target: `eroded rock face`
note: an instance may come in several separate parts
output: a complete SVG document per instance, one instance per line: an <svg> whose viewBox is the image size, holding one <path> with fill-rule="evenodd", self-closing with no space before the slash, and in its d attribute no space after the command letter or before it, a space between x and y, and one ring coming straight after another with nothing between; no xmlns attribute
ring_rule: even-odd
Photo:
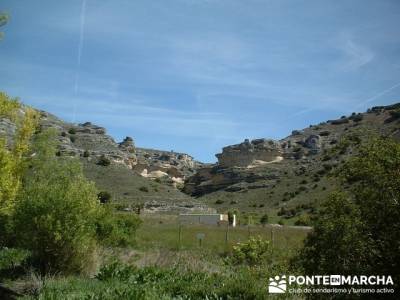
<svg viewBox="0 0 400 300"><path fill-rule="evenodd" d="M202 164L194 160L190 155L183 153L179 153L171 151L164 151L141 148L136 148L136 152L138 161L134 169L136 171L145 177L169 176L175 182L179 182L189 176L193 175L195 172Z"/></svg>
<svg viewBox="0 0 400 300"><path fill-rule="evenodd" d="M42 129L48 128L52 128L56 130L58 134L58 139L60 143L58 155L73 156L80 156L90 161L96 162L100 157L104 157L116 163L122 164L131 169L135 166L137 162L134 144L132 138L127 137L124 141L119 144L116 143L112 137L106 134L106 129L88 122L81 124L75 124L67 123L46 112L42 111L40 125Z"/></svg>
<svg viewBox="0 0 400 300"><path fill-rule="evenodd" d="M12 143L13 138L16 132L16 126L13 122L8 119L4 118L0 118L0 137L5 137L7 144L10 146Z"/></svg>
<svg viewBox="0 0 400 300"><path fill-rule="evenodd" d="M222 167L230 167L234 166L239 167L247 167L258 161L271 162L282 156L282 145L278 141L267 139L257 139L250 141L246 139L243 143L238 144L224 147L222 153L216 155L218 160L218 164Z"/></svg>
<svg viewBox="0 0 400 300"><path fill-rule="evenodd" d="M127 136L121 143L116 143L112 137L106 134L106 129L89 122L78 124L67 123L46 112L41 111L41 118L40 125L42 129L51 128L56 130L59 142L59 148L58 155L63 156L78 156L94 163L98 161L103 157L115 163L121 164L133 170L144 177L155 179L165 177L174 185L178 184L182 184L186 177L194 174L196 169L203 164L196 161L190 156L184 153L180 153L140 148L136 148L133 138ZM0 128L6 135L14 135L15 125L9 122L5 119L1 119Z"/></svg>

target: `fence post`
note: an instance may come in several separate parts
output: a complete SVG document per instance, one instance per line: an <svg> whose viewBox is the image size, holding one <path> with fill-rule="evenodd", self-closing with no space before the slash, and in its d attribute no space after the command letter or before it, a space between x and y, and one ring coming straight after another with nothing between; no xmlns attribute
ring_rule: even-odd
<svg viewBox="0 0 400 300"><path fill-rule="evenodd" d="M179 221L178 236L178 250L182 249L181 248L181 234L182 226L180 222Z"/></svg>
<svg viewBox="0 0 400 300"><path fill-rule="evenodd" d="M228 251L228 241L229 225L229 221L228 221L225 234L225 250Z"/></svg>
<svg viewBox="0 0 400 300"><path fill-rule="evenodd" d="M271 242L273 248L274 246L274 231L272 225L271 227Z"/></svg>

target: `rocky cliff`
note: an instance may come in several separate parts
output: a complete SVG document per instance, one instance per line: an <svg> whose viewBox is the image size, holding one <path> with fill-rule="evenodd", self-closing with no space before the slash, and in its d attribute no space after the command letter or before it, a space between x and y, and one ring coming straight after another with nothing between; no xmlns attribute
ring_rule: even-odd
<svg viewBox="0 0 400 300"><path fill-rule="evenodd" d="M85 158L89 161L97 162L102 158L107 159L114 163L123 165L130 169L136 165L137 161L134 144L132 138L128 137L120 143L116 143L112 137L106 134L106 129L88 122L81 124L74 124L65 122L46 112L41 111L41 116L40 125L42 129L49 128L55 129L58 133L59 149L58 155L63 156L76 156Z"/></svg>
<svg viewBox="0 0 400 300"><path fill-rule="evenodd" d="M287 176L288 172L302 173L312 166L321 165L322 156L330 149L334 147L345 136L355 133L362 137L367 137L369 132L400 138L400 103L384 107L375 107L364 113L354 113L349 116L343 116L339 119L331 120L300 130L294 130L290 136L280 140L261 139L247 140L239 144L223 147L222 153L216 154L219 163L211 165L206 165L199 169L196 174L187 179L183 190L187 193L194 196L200 196L220 190L224 190L228 192L246 191L250 189L265 188L273 185L281 178ZM325 163L329 160L324 158Z"/></svg>
<svg viewBox="0 0 400 300"><path fill-rule="evenodd" d="M177 182L182 183L185 177L194 173L199 164L186 154L136 148L132 137L127 137L119 143L106 133L106 129L90 122L79 124L68 123L45 111L40 111L40 129L44 130L50 128L55 130L59 146L57 155L61 157L66 156L75 157L81 160L84 172L87 177L95 182L99 191L106 191L111 195L113 200L120 209L130 210L139 205L147 212L171 212L210 211L210 208L181 192L175 187ZM16 125L6 118L0 117L0 137L4 137L9 144L13 142L13 138L16 132Z"/></svg>
<svg viewBox="0 0 400 300"><path fill-rule="evenodd" d="M134 170L141 174L143 177L152 178L161 178L166 177L176 184L183 184L184 180L195 173L197 169L201 167L203 164L194 160L190 155L183 153L179 153L171 151L164 151L142 148L136 148L137 160Z"/></svg>
<svg viewBox="0 0 400 300"><path fill-rule="evenodd" d="M186 177L193 175L202 164L196 161L188 154L141 148L135 147L133 138L128 136L120 143L115 142L113 138L106 134L106 129L88 122L81 124L73 124L65 122L46 112L41 111L41 128L52 128L57 130L60 147L58 155L74 156L78 156L94 162L104 159L109 160L114 163L123 165L144 177L152 179L163 178L163 181L174 185L183 183ZM0 126L9 131L7 134L12 136L13 128L11 124L6 124L8 120L1 120L5 126Z"/></svg>

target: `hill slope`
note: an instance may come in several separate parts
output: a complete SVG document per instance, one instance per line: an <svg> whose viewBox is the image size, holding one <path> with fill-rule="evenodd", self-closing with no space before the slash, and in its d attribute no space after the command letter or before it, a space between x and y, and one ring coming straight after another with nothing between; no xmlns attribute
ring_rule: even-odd
<svg viewBox="0 0 400 300"><path fill-rule="evenodd" d="M172 156L167 159L163 158L163 165L158 164L157 154L146 159L140 155L136 156L136 148L131 137L126 137L121 143L116 143L111 136L106 134L106 129L88 122L81 124L73 124L65 122L55 116L40 110L40 130L51 128L56 131L59 145L58 156L72 156L81 160L86 177L94 181L99 191L107 192L112 195L112 200L122 209L132 209L138 207L142 207L149 212L208 211L208 207L177 189L170 178L169 169L165 165L174 160L174 176L184 178L188 173L185 164L191 164L192 157L181 153L178 159ZM0 137L5 137L11 144L14 136L16 126L9 120L3 117L0 121ZM165 171L160 178L154 177L152 179L141 176L136 168L140 161L140 172L145 168L152 168L151 171L157 171L159 166ZM192 163L194 169L198 164Z"/></svg>
<svg viewBox="0 0 400 300"><path fill-rule="evenodd" d="M341 147L341 141L350 138L365 140L372 134L388 136L400 140L400 103L384 107L375 107L364 113L345 116L300 130L294 130L290 136L278 141L265 139L247 140L240 144L224 147L222 153L216 155L219 163L200 168L195 175L188 178L185 182L184 191L220 211L237 210L249 214L255 214L259 216L266 213L275 221L283 218L287 222L292 223L313 212L326 197L335 187L335 182L327 176L330 170L353 153L345 149L334 155L332 149ZM300 219L299 224L304 221Z"/></svg>

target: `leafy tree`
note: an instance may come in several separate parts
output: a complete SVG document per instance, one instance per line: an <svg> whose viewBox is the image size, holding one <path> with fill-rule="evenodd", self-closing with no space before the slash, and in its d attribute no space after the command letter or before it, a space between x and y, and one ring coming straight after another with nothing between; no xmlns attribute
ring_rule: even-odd
<svg viewBox="0 0 400 300"><path fill-rule="evenodd" d="M316 216L314 231L307 239L299 257L300 264L307 273L336 274L381 274L392 275L395 284L399 282L400 244L400 208L399 204L400 194L400 144L391 139L374 137L368 142L359 146L358 153L343 164L335 173L348 193L338 192L332 195L325 205L323 210Z"/></svg>
<svg viewBox="0 0 400 300"><path fill-rule="evenodd" d="M0 11L0 27L3 26L8 23L9 18L8 14L4 13L1 13ZM4 34L2 33L4 32L0 32L0 40L2 39Z"/></svg>
<svg viewBox="0 0 400 300"><path fill-rule="evenodd" d="M16 124L17 129L13 141L7 141L3 138L0 138L0 228L2 223L1 219L6 215L10 215L13 209L16 196L20 187L21 181L21 177L24 171L25 165L25 156L29 150L30 140L37 127L38 121L38 117L36 111L28 107L22 107L16 98L11 98L6 94L0 91L0 116L8 119Z"/></svg>
<svg viewBox="0 0 400 300"><path fill-rule="evenodd" d="M15 241L17 246L31 251L33 260L42 272L56 271L73 272L83 271L90 266L95 255L96 245L96 224L101 208L98 202L96 190L94 184L88 181L83 175L81 167L77 160L56 158L55 154L56 150L54 142L55 134L48 131L37 135L35 143L35 155L30 164L30 168L25 177L22 191L19 195L13 218L13 231L16 237Z"/></svg>
<svg viewBox="0 0 400 300"><path fill-rule="evenodd" d="M301 266L304 268L307 274L358 274L362 271L362 267L365 263L366 258L364 253L366 249L366 244L362 235L362 223L359 209L345 193L333 193L319 212L314 225L314 230L307 238L304 246L299 257Z"/></svg>

